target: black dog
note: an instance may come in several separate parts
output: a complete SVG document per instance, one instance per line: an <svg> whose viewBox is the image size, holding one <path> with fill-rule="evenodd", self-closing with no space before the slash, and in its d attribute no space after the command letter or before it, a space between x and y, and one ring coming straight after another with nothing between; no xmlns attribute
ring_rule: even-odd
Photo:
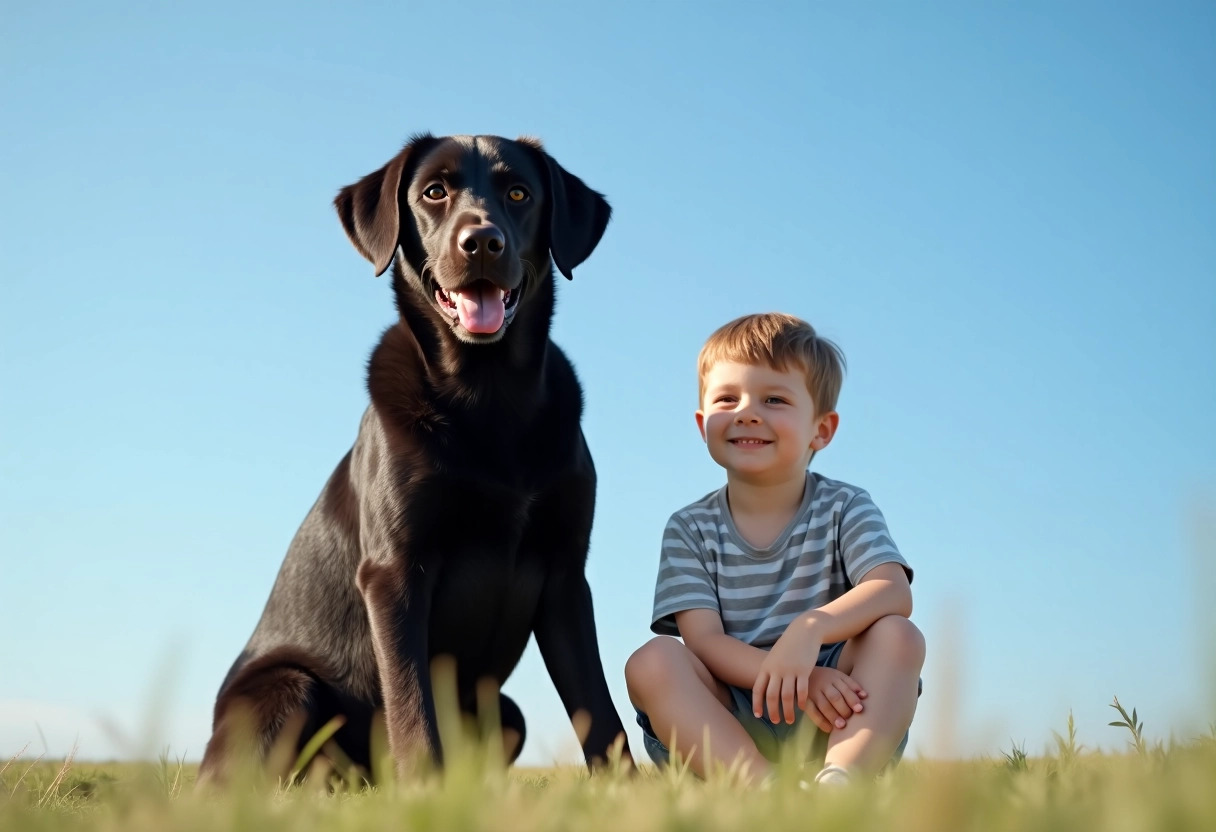
<svg viewBox="0 0 1216 832"><path fill-rule="evenodd" d="M460 708L475 714L479 680L506 681L533 634L568 716L590 716L582 747L589 763L601 762L624 729L612 704L599 657L590 591L584 575L597 478L580 426L582 392L568 359L548 338L555 290L550 259L567 279L597 246L611 215L605 199L558 165L534 139L416 137L384 167L341 191L334 202L349 239L380 275L391 265L399 321L384 333L368 364L370 402L352 450L341 460L289 548L259 624L221 686L200 779L222 778L241 739L239 713L251 722L254 748L263 756L288 727L305 740L336 714L347 720L334 739L350 760L369 771L372 716L382 709L392 758L403 773L420 752L442 761L431 680L432 658L453 656ZM514 738L516 756L526 731L518 706L498 693L504 738Z"/></svg>

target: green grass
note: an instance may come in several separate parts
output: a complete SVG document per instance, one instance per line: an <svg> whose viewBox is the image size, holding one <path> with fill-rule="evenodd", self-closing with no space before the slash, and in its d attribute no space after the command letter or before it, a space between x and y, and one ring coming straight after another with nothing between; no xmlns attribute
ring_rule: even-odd
<svg viewBox="0 0 1216 832"><path fill-rule="evenodd" d="M1067 735L1057 734L1053 755L1029 757L1021 744L996 759L950 762L909 760L875 783L838 792L806 792L797 786L797 771L786 771L769 791L742 786L727 772L703 782L676 768L661 772L649 767L632 776L618 769L589 777L579 768L504 770L484 747L463 744L443 776L433 772L410 782L352 790L302 757L296 766L309 776L290 784L258 784L248 777L224 794L194 792L195 767L165 755L151 763L97 764L39 761L23 755L0 764L0 830L112 830L126 832L173 830L527 830L711 832L715 830L858 830L1198 830L1216 830L1216 725L1204 736L1150 746L1134 713L1129 715L1115 702L1130 741L1127 754L1094 754L1078 744L1070 713Z"/></svg>

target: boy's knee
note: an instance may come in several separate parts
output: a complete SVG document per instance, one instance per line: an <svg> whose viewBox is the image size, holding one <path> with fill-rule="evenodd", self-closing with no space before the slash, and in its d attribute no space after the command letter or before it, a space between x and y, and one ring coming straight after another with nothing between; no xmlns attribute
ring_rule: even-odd
<svg viewBox="0 0 1216 832"><path fill-rule="evenodd" d="M923 634L909 619L898 615L888 615L875 621L866 633L867 639L892 660L918 672L921 668L925 659L926 647Z"/></svg>
<svg viewBox="0 0 1216 832"><path fill-rule="evenodd" d="M625 675L628 691L635 704L640 704L642 700L646 699L649 692L667 688L673 664L678 658L676 654L685 649L681 643L669 636L657 636L649 641L631 655L625 664Z"/></svg>

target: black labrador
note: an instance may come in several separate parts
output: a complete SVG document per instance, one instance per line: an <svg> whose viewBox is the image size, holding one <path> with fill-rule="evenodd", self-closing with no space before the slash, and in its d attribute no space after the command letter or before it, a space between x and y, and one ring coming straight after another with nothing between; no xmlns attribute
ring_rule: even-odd
<svg viewBox="0 0 1216 832"><path fill-rule="evenodd" d="M453 656L459 708L475 715L481 679L500 686L514 669L532 634L591 765L604 760L623 731L601 668L590 589L584 575L596 487L595 467L580 427L582 393L570 361L549 337L555 290L552 264L566 277L594 251L610 218L606 200L558 164L535 139L425 135L414 138L387 165L340 191L334 203L349 239L380 275L390 266L399 320L384 332L367 366L370 401L352 449L340 462L292 541L257 628L221 686L199 779L221 779L244 747L263 758L289 728L293 751L337 714L347 720L333 739L352 763L370 771L372 721L381 711L397 771L408 772L420 756L442 762L431 677L432 659ZM504 738L514 739L513 760L525 738L524 718L512 700L497 693Z"/></svg>

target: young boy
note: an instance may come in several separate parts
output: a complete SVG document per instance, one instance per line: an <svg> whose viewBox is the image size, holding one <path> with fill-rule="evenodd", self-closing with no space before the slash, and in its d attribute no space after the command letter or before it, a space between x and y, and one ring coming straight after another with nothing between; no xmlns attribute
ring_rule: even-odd
<svg viewBox="0 0 1216 832"><path fill-rule="evenodd" d="M780 746L791 737L804 715L827 737L824 764L815 781L834 784L874 774L902 753L916 705L925 647L922 634L910 621L912 571L889 536L883 516L864 490L808 471L810 460L830 443L840 421L835 409L843 375L843 354L804 321L782 313L744 316L723 326L709 337L699 356L700 405L695 421L712 458L726 470L726 485L672 515L664 531L652 621L657 636L629 657L624 673L649 755L661 765L667 762L669 741L702 777L713 765L745 761L748 776L765 779Z"/></svg>

